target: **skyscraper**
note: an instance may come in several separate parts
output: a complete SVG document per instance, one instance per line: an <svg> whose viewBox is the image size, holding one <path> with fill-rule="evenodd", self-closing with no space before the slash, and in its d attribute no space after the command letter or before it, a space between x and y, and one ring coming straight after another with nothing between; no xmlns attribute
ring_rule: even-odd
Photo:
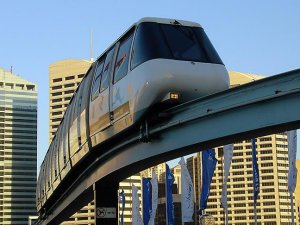
<svg viewBox="0 0 300 225"><path fill-rule="evenodd" d="M50 113L49 118L50 121L49 126L49 141L51 141L58 127L70 100L78 85L90 66L92 62L86 60L68 59L55 62L49 66L49 105L50 109L49 110ZM85 207L81 209L79 213L74 214L70 220L63 223L64 225L85 224L94 224L94 207L92 202Z"/></svg>
<svg viewBox="0 0 300 225"><path fill-rule="evenodd" d="M86 60L68 59L55 62L49 66L49 113L50 113L49 118L50 123L49 124L49 140L51 141L54 135L68 105L70 100L78 85L87 71L90 66L92 62Z"/></svg>
<svg viewBox="0 0 300 225"><path fill-rule="evenodd" d="M260 192L257 205L257 213L258 223L262 225L286 225L291 224L291 212L290 199L287 186L288 162L288 155L287 138L286 133L278 133L256 138L258 164L260 176ZM240 141L234 144L234 149L233 156L228 183L228 198L229 224L240 225L254 225L253 185L252 164L252 149L251 140ZM217 224L224 224L224 211L220 203L223 179L223 148L221 147L215 149L218 162L212 182L210 195L208 201L208 206L205 212L214 216ZM230 76L231 87L236 86L262 78L261 76L246 74L231 71ZM201 184L196 192L199 196ZM297 225L297 213L295 210L295 219ZM200 163L197 167L201 168Z"/></svg>
<svg viewBox="0 0 300 225"><path fill-rule="evenodd" d="M37 85L11 73L12 72L0 68L0 224L17 224L19 225L28 223L28 216L36 214L35 197L37 170Z"/></svg>

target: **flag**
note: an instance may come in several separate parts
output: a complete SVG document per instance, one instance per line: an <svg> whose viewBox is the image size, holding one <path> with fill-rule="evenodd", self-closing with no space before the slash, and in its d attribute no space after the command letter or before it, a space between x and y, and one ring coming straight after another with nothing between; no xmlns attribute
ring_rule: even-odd
<svg viewBox="0 0 300 225"><path fill-rule="evenodd" d="M258 196L260 190L259 189L259 171L257 161L256 141L256 139L252 139L252 163L253 175L253 179L254 197L254 203L256 204Z"/></svg>
<svg viewBox="0 0 300 225"><path fill-rule="evenodd" d="M125 196L123 188L122 190L119 194L119 195L121 202L122 206L120 220L120 225L124 225L124 216L125 202Z"/></svg>
<svg viewBox="0 0 300 225"><path fill-rule="evenodd" d="M150 215L152 210L152 191L151 182L151 178L142 178L142 183L143 203L143 223L146 225L148 225L150 219Z"/></svg>
<svg viewBox="0 0 300 225"><path fill-rule="evenodd" d="M223 147L224 161L224 173L222 189L221 202L222 207L224 208L228 208L227 201L227 182L229 174L230 167L232 159L234 146L232 145L234 144L228 144Z"/></svg>
<svg viewBox="0 0 300 225"><path fill-rule="evenodd" d="M288 190L290 193L294 193L296 185L297 177L297 170L295 162L296 162L297 144L297 134L296 130L292 130L287 132L288 144L288 155L289 163L288 182Z"/></svg>
<svg viewBox="0 0 300 225"><path fill-rule="evenodd" d="M152 178L150 182L151 182L152 192L152 209L150 215L149 223L148 225L154 225L154 221L155 219L156 213L158 202L158 182L156 173L155 173L153 169L152 174ZM146 225L148 224L144 224Z"/></svg>
<svg viewBox="0 0 300 225"><path fill-rule="evenodd" d="M132 188L132 225L143 225L139 209L140 209L140 202L138 194L138 190L136 186L133 185Z"/></svg>
<svg viewBox="0 0 300 225"><path fill-rule="evenodd" d="M171 172L169 167L166 163L166 213L167 225L174 225L174 208L173 201L172 188L174 181L174 176Z"/></svg>
<svg viewBox="0 0 300 225"><path fill-rule="evenodd" d="M183 156L179 162L179 163L181 167L181 206L182 218L182 222L193 222L194 206L194 190L192 180L191 178L184 159Z"/></svg>
<svg viewBox="0 0 300 225"><path fill-rule="evenodd" d="M214 149L210 149L208 150L202 151L202 189L200 199L200 215L202 212L202 210L206 209L207 205L207 201L209 196L210 190L210 186L214 172L216 165L217 161L215 157L215 153Z"/></svg>

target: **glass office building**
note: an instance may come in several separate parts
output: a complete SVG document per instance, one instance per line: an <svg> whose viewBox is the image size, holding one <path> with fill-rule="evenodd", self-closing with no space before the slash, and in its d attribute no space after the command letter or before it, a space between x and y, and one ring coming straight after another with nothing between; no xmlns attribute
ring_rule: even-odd
<svg viewBox="0 0 300 225"><path fill-rule="evenodd" d="M0 224L15 224L19 225L28 223L28 216L36 214L35 197L37 170L37 85L11 73L10 71L0 68Z"/></svg>

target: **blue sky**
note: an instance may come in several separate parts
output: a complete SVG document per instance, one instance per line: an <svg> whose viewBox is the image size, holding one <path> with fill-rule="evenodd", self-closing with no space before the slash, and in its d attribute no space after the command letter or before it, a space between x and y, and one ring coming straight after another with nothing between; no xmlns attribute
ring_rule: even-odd
<svg viewBox="0 0 300 225"><path fill-rule="evenodd" d="M257 1L243 1L233 0L221 1L211 0L206 2L199 0L178 1L174 0L156 1L119 0L103 1L58 0L46 1L31 0L25 1L10 0L1 2L0 22L0 66L9 70L12 65L14 73L38 84L39 92L38 137L38 165L42 160L48 146L48 67L52 62L69 58L88 59L90 55L89 47L90 31L93 31L94 59L101 53L133 23L142 17L149 16L182 19L198 22L203 26L220 55L228 70L232 70L269 76L290 70L300 68L300 15L299 11L300 1L296 0L287 1L271 0Z"/></svg>

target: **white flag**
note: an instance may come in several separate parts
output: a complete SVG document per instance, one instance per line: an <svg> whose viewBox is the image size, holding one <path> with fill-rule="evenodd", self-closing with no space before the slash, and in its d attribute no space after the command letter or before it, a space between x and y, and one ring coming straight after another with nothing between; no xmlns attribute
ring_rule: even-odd
<svg viewBox="0 0 300 225"><path fill-rule="evenodd" d="M133 185L132 188L132 224L135 225L143 225L143 224L140 213L140 202L138 194L138 190L136 186Z"/></svg>
<svg viewBox="0 0 300 225"><path fill-rule="evenodd" d="M297 135L296 130L292 130L287 132L288 144L288 153L289 163L288 182L288 190L290 193L294 193L296 185L297 178L297 174L296 161L297 143Z"/></svg>
<svg viewBox="0 0 300 225"><path fill-rule="evenodd" d="M224 161L224 173L222 190L221 201L222 207L227 209L228 205L227 204L227 181L229 174L230 167L232 159L233 153L233 148L234 148L233 144L228 144L223 147Z"/></svg>
<svg viewBox="0 0 300 225"><path fill-rule="evenodd" d="M158 202L158 182L156 173L152 169L152 179L150 180L152 188L152 210L151 212L149 221L148 225L154 225L154 224L156 213Z"/></svg>
<svg viewBox="0 0 300 225"><path fill-rule="evenodd" d="M182 218L182 222L193 222L194 204L194 190L192 180L191 178L184 159L183 156L179 162L179 163L181 167L181 204Z"/></svg>

